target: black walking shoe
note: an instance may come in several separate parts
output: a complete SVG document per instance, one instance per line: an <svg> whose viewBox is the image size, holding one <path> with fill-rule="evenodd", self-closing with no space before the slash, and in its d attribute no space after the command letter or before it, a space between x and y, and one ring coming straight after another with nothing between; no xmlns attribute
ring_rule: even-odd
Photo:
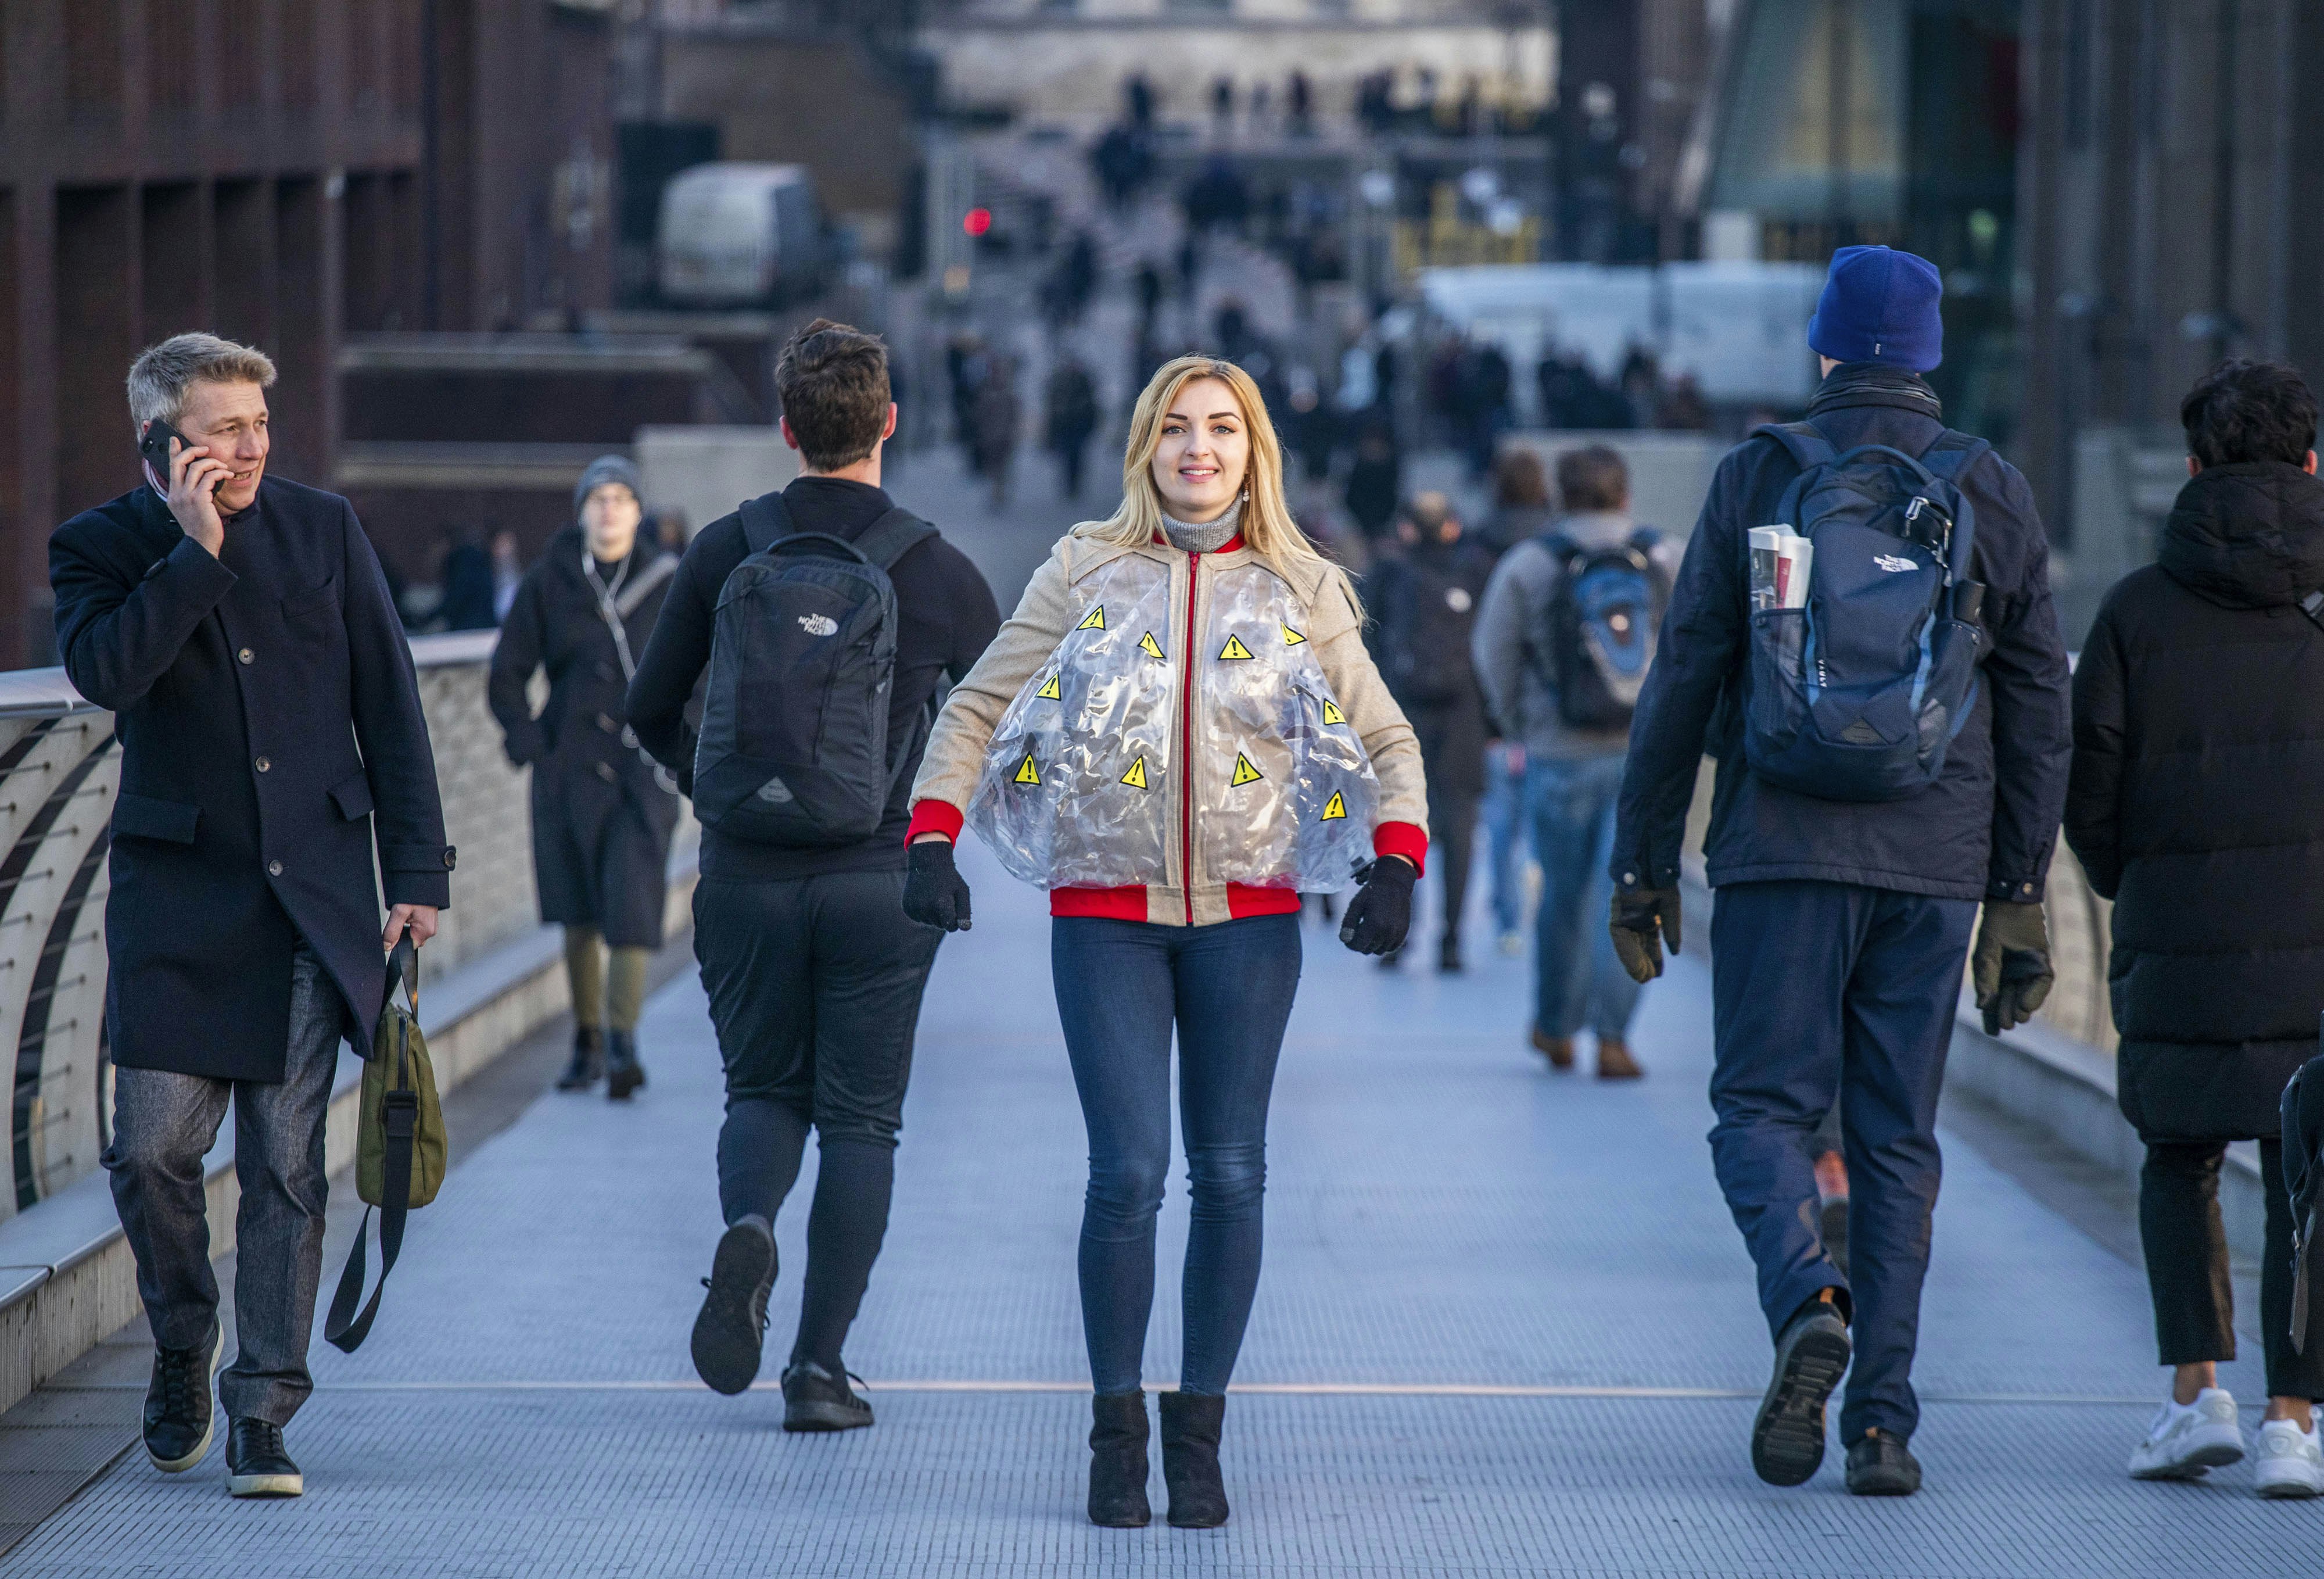
<svg viewBox="0 0 2324 1579"><path fill-rule="evenodd" d="M1849 1274L1849 1198L1846 1195L1824 1198L1820 1206L1820 1237L1825 1254L1844 1277Z"/></svg>
<svg viewBox="0 0 2324 1579"><path fill-rule="evenodd" d="M558 1091L583 1091L593 1085L604 1074L604 1057L602 1033L596 1026L576 1026L573 1055L567 1069L556 1084Z"/></svg>
<svg viewBox="0 0 2324 1579"><path fill-rule="evenodd" d="M798 1359L784 1372L780 1381L785 1399L784 1430L791 1432L827 1432L865 1427L874 1424L872 1407L848 1386L853 1373L843 1371L836 1376L814 1361Z"/></svg>
<svg viewBox="0 0 2324 1579"><path fill-rule="evenodd" d="M1850 1340L1837 1306L1818 1297L1810 1301L1788 1324L1777 1342L1774 1373L1752 1429L1751 1450L1752 1465L1761 1480L1778 1486L1800 1485L1811 1478L1820 1466L1825 1451L1825 1405L1847 1368L1850 1355Z"/></svg>
<svg viewBox="0 0 2324 1579"><path fill-rule="evenodd" d="M1847 1455L1846 1482L1848 1491L1857 1496L1908 1496L1916 1493L1922 1483L1922 1470L1904 1439L1877 1427L1851 1446Z"/></svg>
<svg viewBox="0 0 2324 1579"><path fill-rule="evenodd" d="M227 1445L228 1491L235 1498L302 1496L304 1476L284 1449L281 1427L253 1417L231 1420Z"/></svg>
<svg viewBox="0 0 2324 1579"><path fill-rule="evenodd" d="M1091 1523L1108 1528L1143 1528L1150 1523L1151 1511L1148 1495L1149 1421L1143 1390L1128 1394L1094 1396L1093 1422L1089 1439L1092 1454L1087 1509Z"/></svg>
<svg viewBox="0 0 2324 1579"><path fill-rule="evenodd" d="M1448 936L1441 940L1437 969L1443 974L1461 974L1464 968L1462 950L1459 937Z"/></svg>
<svg viewBox="0 0 2324 1579"><path fill-rule="evenodd" d="M143 1413L142 1439L154 1465L163 1473L180 1473L200 1463L213 1441L214 1423L211 1380L223 1353L223 1328L218 1326L208 1344L177 1349L157 1346Z"/></svg>
<svg viewBox="0 0 2324 1579"><path fill-rule="evenodd" d="M1169 1495L1167 1522L1175 1528L1213 1528L1227 1522L1230 1513L1218 1458L1225 1398L1216 1395L1195 1395L1175 1391L1159 1394L1164 1474Z"/></svg>
<svg viewBox="0 0 2324 1579"><path fill-rule="evenodd" d="M691 1354L699 1376L714 1390L732 1397L749 1389L761 1369L769 1297L777 1272L777 1250L767 1218L748 1214L725 1230L715 1251L713 1274L702 1280L707 1292L692 1330Z"/></svg>
<svg viewBox="0 0 2324 1579"><path fill-rule="evenodd" d="M610 1030L605 1032L607 1094L610 1100L623 1101L647 1084L646 1076L639 1060L634 1031Z"/></svg>

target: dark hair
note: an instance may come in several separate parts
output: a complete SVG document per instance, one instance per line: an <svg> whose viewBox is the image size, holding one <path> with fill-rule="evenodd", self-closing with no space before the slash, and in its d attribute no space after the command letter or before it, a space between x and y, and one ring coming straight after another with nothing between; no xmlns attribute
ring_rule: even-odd
<svg viewBox="0 0 2324 1579"><path fill-rule="evenodd" d="M1529 448L1514 448L1502 451L1494 464L1495 503L1502 507L1545 506L1549 503L1546 479L1540 457Z"/></svg>
<svg viewBox="0 0 2324 1579"><path fill-rule="evenodd" d="M802 328L781 349L775 370L775 383L782 417L788 420L807 467L818 471L833 471L869 457L882 437L891 398L885 346L877 337L826 319L817 319Z"/></svg>
<svg viewBox="0 0 2324 1579"><path fill-rule="evenodd" d="M1561 454L1556 464L1556 477L1563 508L1568 512L1613 511L1626 507L1629 495L1629 478L1626 464L1617 451L1602 444L1591 444Z"/></svg>
<svg viewBox="0 0 2324 1579"><path fill-rule="evenodd" d="M2237 359L2225 361L2197 381L2181 403L2181 417L2190 454L2203 466L2261 461L2279 461L2300 466L2315 445L2319 418L2318 402L2300 373L2286 363Z"/></svg>

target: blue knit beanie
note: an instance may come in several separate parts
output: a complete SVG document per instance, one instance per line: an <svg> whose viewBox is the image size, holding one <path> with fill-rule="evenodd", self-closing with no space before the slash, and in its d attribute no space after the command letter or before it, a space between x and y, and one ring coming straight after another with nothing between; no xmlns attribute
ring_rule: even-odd
<svg viewBox="0 0 2324 1579"><path fill-rule="evenodd" d="M1833 254L1827 281L1807 333L1812 349L1840 363L1879 361L1925 373L1941 365L1942 332L1939 306L1943 286L1936 267L1918 255L1877 245L1842 247Z"/></svg>
<svg viewBox="0 0 2324 1579"><path fill-rule="evenodd" d="M616 483L627 488L642 503L642 492L639 470L632 462L620 455L608 454L593 460L582 475L576 486L575 507L576 514L595 487Z"/></svg>

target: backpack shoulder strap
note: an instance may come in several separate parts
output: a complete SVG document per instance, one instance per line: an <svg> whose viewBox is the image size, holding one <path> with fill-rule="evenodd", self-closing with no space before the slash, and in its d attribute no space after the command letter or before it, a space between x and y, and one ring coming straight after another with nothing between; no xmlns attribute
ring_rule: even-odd
<svg viewBox="0 0 2324 1579"><path fill-rule="evenodd" d="M1814 466L1829 464L1839 458L1839 451L1811 420L1785 424L1765 424L1754 429L1752 437L1765 436L1775 439L1803 472Z"/></svg>
<svg viewBox="0 0 2324 1579"><path fill-rule="evenodd" d="M853 540L853 547L871 563L885 572L912 549L927 539L938 535L937 528L900 507L893 507L876 520Z"/></svg>
<svg viewBox="0 0 2324 1579"><path fill-rule="evenodd" d="M779 489L744 502L737 509L745 534L748 551L752 554L762 552L774 542L793 534L796 529Z"/></svg>
<svg viewBox="0 0 2324 1579"><path fill-rule="evenodd" d="M1932 473L1959 486L1977 463L1993 447L1982 438L1946 428L1920 457L1922 464Z"/></svg>

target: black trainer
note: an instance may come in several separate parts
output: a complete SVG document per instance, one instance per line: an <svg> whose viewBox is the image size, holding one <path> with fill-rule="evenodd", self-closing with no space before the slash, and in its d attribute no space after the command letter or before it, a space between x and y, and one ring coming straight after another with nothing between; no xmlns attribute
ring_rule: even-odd
<svg viewBox="0 0 2324 1579"><path fill-rule="evenodd" d="M214 1437L214 1413L210 1381L223 1351L223 1326L219 1326L208 1344L176 1349L157 1346L143 1419L143 1441L152 1462L161 1473L181 1473L204 1459Z"/></svg>
<svg viewBox="0 0 2324 1579"><path fill-rule="evenodd" d="M638 1056L634 1031L610 1030L605 1032L606 1053L605 1068L608 1099L624 1101L648 1083Z"/></svg>
<svg viewBox="0 0 2324 1579"><path fill-rule="evenodd" d="M1826 1255L1845 1277L1849 1271L1849 1196L1839 1196L1823 1199L1820 1210L1820 1237Z"/></svg>
<svg viewBox="0 0 2324 1579"><path fill-rule="evenodd" d="M837 1376L812 1360L797 1360L782 1373L781 1385L785 1399L784 1430L791 1432L836 1431L870 1427L873 1422L872 1409L867 1401L851 1389L850 1380L862 1380L843 1371Z"/></svg>
<svg viewBox="0 0 2324 1579"><path fill-rule="evenodd" d="M1877 1427L1851 1446L1847 1455L1846 1482L1848 1491L1857 1496L1909 1496L1917 1492L1922 1483L1922 1469L1904 1439Z"/></svg>
<svg viewBox="0 0 2324 1579"><path fill-rule="evenodd" d="M229 1493L235 1497L296 1497L303 1495L303 1474L284 1449L281 1427L253 1417L231 1420L226 1451Z"/></svg>
<svg viewBox="0 0 2324 1579"><path fill-rule="evenodd" d="M582 1091L590 1088L604 1073L604 1042L600 1029L593 1026L576 1026L572 1057L567 1071L556 1083L558 1091Z"/></svg>
<svg viewBox="0 0 2324 1579"><path fill-rule="evenodd" d="M713 1273L702 1281L707 1292L692 1331L691 1353L698 1373L714 1390L731 1396L746 1390L756 1378L761 1363L769 1298L777 1273L777 1250L767 1218L749 1214L724 1232L714 1255Z"/></svg>
<svg viewBox="0 0 2324 1579"><path fill-rule="evenodd" d="M1835 1305L1818 1297L1808 1302L1785 1327L1776 1344L1774 1373L1752 1429L1751 1448L1752 1467L1763 1481L1781 1487L1802 1484L1820 1468L1825 1450L1825 1405L1849 1365L1851 1350L1846 1325Z"/></svg>

